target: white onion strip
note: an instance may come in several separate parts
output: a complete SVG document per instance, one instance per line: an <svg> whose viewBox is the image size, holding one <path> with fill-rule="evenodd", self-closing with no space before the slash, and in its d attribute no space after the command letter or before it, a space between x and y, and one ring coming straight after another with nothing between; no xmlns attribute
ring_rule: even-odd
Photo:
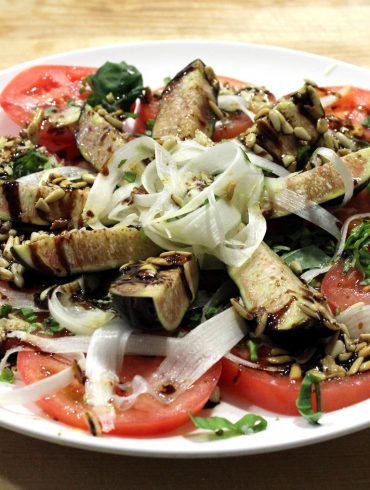
<svg viewBox="0 0 370 490"><path fill-rule="evenodd" d="M60 325L76 335L91 335L95 329L103 325L113 318L114 313L91 307L87 309L77 303L71 301L70 296L75 289L80 287L81 280L78 280L55 288L51 296L48 301L48 307L51 315Z"/></svg>
<svg viewBox="0 0 370 490"><path fill-rule="evenodd" d="M249 368L275 372L279 371L279 367L266 366L262 366L256 363L254 363L239 357L234 354L230 353L229 353L224 356L224 357L229 360L235 363Z"/></svg>
<svg viewBox="0 0 370 490"><path fill-rule="evenodd" d="M13 405L22 405L37 401L39 399L52 394L62 389L72 383L75 377L74 367L69 367L55 374L47 377L39 381L20 388L4 389L0 389L0 406Z"/></svg>
<svg viewBox="0 0 370 490"><path fill-rule="evenodd" d="M337 321L346 325L349 332L351 338L355 339L359 337L363 333L370 333L370 306L362 303L358 303L346 309L336 317Z"/></svg>
<svg viewBox="0 0 370 490"><path fill-rule="evenodd" d="M314 152L313 159L314 164L316 164L317 156L321 156L329 160L333 165L337 171L340 175L342 179L345 191L342 204L346 204L350 200L353 195L354 189L354 184L352 174L351 172L343 160L331 149L323 147L320 147Z"/></svg>
<svg viewBox="0 0 370 490"><path fill-rule="evenodd" d="M182 339L181 342L172 349L167 357L152 375L149 381L155 392L161 394L164 386L174 386L175 392L167 396L161 396L168 402L172 401L187 389L244 337L245 333L245 327L244 320L235 312L233 308L229 308L198 326Z"/></svg>
<svg viewBox="0 0 370 490"><path fill-rule="evenodd" d="M71 336L55 338L47 338L27 333L28 332L16 330L8 333L7 338L17 338L34 346L45 352L59 354L68 354L87 353L91 340L92 336ZM166 356L181 339L173 337L166 337L148 334L133 334L129 337L126 349L126 354L130 354L146 356Z"/></svg>
<svg viewBox="0 0 370 490"><path fill-rule="evenodd" d="M301 217L306 220L311 222L333 235L338 241L340 237L340 231L337 225L337 218L330 213L325 209L317 204L309 201L304 197L297 193L288 189L284 189L273 198L276 204L282 208Z"/></svg>
<svg viewBox="0 0 370 490"><path fill-rule="evenodd" d="M257 167L270 172L280 177L285 177L292 174L286 169L280 165L255 154L249 151L246 151L246 154L251 163Z"/></svg>

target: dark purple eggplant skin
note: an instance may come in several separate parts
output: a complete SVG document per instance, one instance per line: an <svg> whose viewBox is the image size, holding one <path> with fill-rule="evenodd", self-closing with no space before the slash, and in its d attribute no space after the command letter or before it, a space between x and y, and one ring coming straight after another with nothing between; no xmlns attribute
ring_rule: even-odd
<svg viewBox="0 0 370 490"><path fill-rule="evenodd" d="M194 138L196 130L200 130L209 137L212 137L216 116L211 106L213 102L217 106L218 82L213 76L211 71L207 69L205 65L201 60L197 59L191 63L182 70L168 83L163 92L159 112L156 118L153 130L153 138L159 138L170 135L177 137L182 140Z"/></svg>

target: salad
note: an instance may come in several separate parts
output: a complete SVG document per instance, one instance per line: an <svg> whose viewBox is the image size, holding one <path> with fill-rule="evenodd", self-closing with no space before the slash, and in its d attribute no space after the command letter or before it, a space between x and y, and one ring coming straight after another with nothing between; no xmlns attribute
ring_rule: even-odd
<svg viewBox="0 0 370 490"><path fill-rule="evenodd" d="M191 421L198 428L236 435L265 430L267 423L261 415L248 413L235 423L220 417L199 417L202 407L212 407L231 392L247 408L251 403L278 414L301 415L310 423L319 424L321 412L336 410L368 398L370 387L370 203L368 187L370 176L370 91L354 87L319 87L309 79L296 91L278 99L266 88L219 76L200 60L194 60L160 88L147 88L139 71L132 64L106 62L102 67L38 66L24 70L7 85L0 96L1 107L20 128L18 137L0 137L0 241L1 317L0 406L36 403L51 418L98 435L143 436L166 433Z"/></svg>

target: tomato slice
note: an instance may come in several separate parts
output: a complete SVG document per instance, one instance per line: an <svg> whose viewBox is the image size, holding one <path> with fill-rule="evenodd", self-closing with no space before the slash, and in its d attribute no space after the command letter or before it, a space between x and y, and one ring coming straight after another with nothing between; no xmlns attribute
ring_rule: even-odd
<svg viewBox="0 0 370 490"><path fill-rule="evenodd" d="M339 310L343 311L350 306L359 302L363 302L366 304L370 304L370 291L367 291L360 283L363 279L362 273L355 269L350 269L347 274L343 274L343 262L339 261L327 272L322 282L321 289L322 292L326 297L333 311Z"/></svg>
<svg viewBox="0 0 370 490"><path fill-rule="evenodd" d="M362 127L363 122L370 114L370 90L368 90L356 87L350 87L348 91L336 102L325 109L327 115L333 114L341 119L349 121L358 131L358 136L364 138L368 141L370 141L370 129ZM336 92L344 87L328 87L323 90L331 92Z"/></svg>
<svg viewBox="0 0 370 490"><path fill-rule="evenodd" d="M55 106L60 107L66 105L69 99L78 100L86 99L86 94L81 94L82 81L90 74L96 71L96 68L58 65L41 65L26 69L13 78L4 89L0 96L0 103L4 110L13 121L19 125L24 127L32 121L35 111L39 107L44 107Z"/></svg>
<svg viewBox="0 0 370 490"><path fill-rule="evenodd" d="M188 411L198 413L204 406L218 382L221 371L221 364L219 361L190 388L169 405L162 404L149 394L140 395L134 406L125 411L117 411L115 428L109 434L137 436L143 436L161 434L173 430L189 421ZM87 430L88 426L84 415L86 408L83 402L84 389L82 384L77 381L53 395L42 399L37 402L44 412L54 419L72 426ZM17 367L22 380L27 384L38 381L67 367L66 362L52 355L38 352L23 351L18 354ZM158 366L162 362L161 358L133 356L126 356L120 376L121 383L129 382L136 373L147 378Z"/></svg>
<svg viewBox="0 0 370 490"><path fill-rule="evenodd" d="M244 401L254 404L272 412L287 415L298 415L299 413L296 407L296 400L300 391L301 382L292 380L286 375L274 374L241 366L227 359L222 359L223 366L220 383L222 388L230 389ZM367 399L370 392L370 373L363 373L355 375L321 382L322 410L328 412L346 407Z"/></svg>
<svg viewBox="0 0 370 490"><path fill-rule="evenodd" d="M13 78L4 89L0 96L0 104L9 117L20 126L25 127L32 121L37 108L43 108L53 106L61 110L68 106L67 101L71 99L75 101L86 99L87 93L80 93L82 82L88 75L96 71L96 68L55 65L42 65L26 69ZM79 156L75 140L74 129L69 127L54 128L45 120L41 126L39 136L39 143L44 146L52 153L56 153L59 157L71 160Z"/></svg>

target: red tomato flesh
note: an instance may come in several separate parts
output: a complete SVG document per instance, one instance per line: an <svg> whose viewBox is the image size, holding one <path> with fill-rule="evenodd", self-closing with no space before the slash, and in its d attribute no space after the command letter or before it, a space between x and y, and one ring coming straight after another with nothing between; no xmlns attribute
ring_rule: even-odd
<svg viewBox="0 0 370 490"><path fill-rule="evenodd" d="M296 407L296 402L301 385L300 381L293 381L286 375L274 374L241 366L227 359L223 359L222 375L220 381L221 387L230 388L245 402L256 405L272 412L287 415L298 415L299 413ZM340 409L368 399L370 391L370 373L362 373L357 375L325 381L321 383L322 411L328 412Z"/></svg>
<svg viewBox="0 0 370 490"><path fill-rule="evenodd" d="M61 109L68 107L67 101L71 99L77 101L86 99L87 93L80 93L83 80L90 74L96 71L96 68L69 66L52 65L48 66L36 66L24 70L9 82L0 95L0 104L9 117L18 125L25 128L32 120L37 108L44 108L52 106ZM76 145L74 129L69 127L54 128L45 120L41 126L39 134L39 144L45 146L50 152L68 160L72 160L80 155Z"/></svg>
<svg viewBox="0 0 370 490"><path fill-rule="evenodd" d="M362 273L355 269L350 269L347 274L343 274L343 262L339 261L327 272L322 282L321 289L331 307L334 312L338 309L342 312L350 306L359 302L363 302L366 304L370 304L370 291L367 291L360 283L363 279Z"/></svg>
<svg viewBox="0 0 370 490"><path fill-rule="evenodd" d="M356 87L350 87L344 96L343 96L336 102L324 109L327 115L332 114L344 120L348 120L354 127L358 129L359 137L363 137L368 141L370 141L370 129L366 128L362 126L363 121L370 115L370 90L368 90ZM325 91L336 92L344 87L329 87L324 89Z"/></svg>
<svg viewBox="0 0 370 490"><path fill-rule="evenodd" d="M169 405L164 405L148 394L140 395L134 406L125 411L117 411L115 428L109 434L132 436L145 436L165 433L189 422L188 410L196 414L203 408L217 384L221 373L221 364L219 361L190 388ZM77 381L57 393L36 402L42 410L54 419L63 423L86 430L88 429L84 414L86 410L83 400L84 389L82 384ZM66 362L54 356L37 352L24 351L18 354L17 366L21 379L27 384L35 382L60 371L68 366ZM122 383L129 381L136 374L148 378L161 362L162 358L157 358L134 356L127 356L124 361L120 378Z"/></svg>

